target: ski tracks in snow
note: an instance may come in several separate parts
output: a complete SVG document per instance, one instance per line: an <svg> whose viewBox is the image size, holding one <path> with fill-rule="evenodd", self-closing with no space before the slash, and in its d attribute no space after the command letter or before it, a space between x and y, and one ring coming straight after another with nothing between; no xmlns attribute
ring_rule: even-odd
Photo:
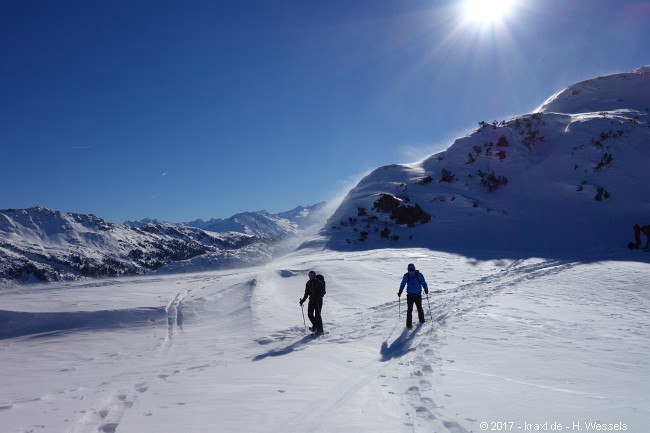
<svg viewBox="0 0 650 433"><path fill-rule="evenodd" d="M303 350L327 351L328 346L360 342L359 347L368 347L367 342L377 341L377 357L350 371L350 375L328 391L309 414L294 418L287 426L290 430L302 426L312 428L322 420L342 411L357 417L374 413L401 413L402 432L469 433L462 424L476 422L471 419L460 419L457 414L448 414L443 406L436 402L436 393L433 387L434 375L442 373L439 349L444 342L444 333L437 332L459 316L487 304L492 295L515 289L523 281L561 272L575 265L569 262L536 260L516 261L504 269L443 291L431 290L429 302L423 302L427 323L408 332L403 326L406 312L405 304L399 321L395 301L373 306L336 306L337 315L328 314L327 304L325 310L325 328L332 333L318 338L306 334L301 324L258 337L254 342L265 351L254 356L245 356L252 361L261 361L269 357L285 356ZM116 432L124 415L151 386L169 376L154 369L146 372L133 372L129 374L134 380L113 383L112 388L93 406L79 417L70 433ZM173 348L175 340L183 329L183 304L193 289L173 295L166 306L166 333L150 355L154 358L165 358ZM241 292L250 305L252 289ZM224 317L231 320L242 315L240 310ZM389 335L385 334L389 323L395 323ZM359 402L359 407L349 408L349 401ZM245 286L257 285L256 279ZM336 416L337 422L343 422L342 417ZM435 279L431 279L431 287L435 286ZM434 317L431 324L429 310ZM262 290L260 296L269 295Z"/></svg>
<svg viewBox="0 0 650 433"><path fill-rule="evenodd" d="M283 356L310 349L317 353L322 345L343 344L359 342L359 347L372 340L381 342L375 359L363 365L321 397L318 406L293 419L286 425L287 431L297 431L301 428L318 430L319 420L327 419L330 426L339 422L341 412L353 412L346 420L355 419L366 411L395 412L395 404L402 408L402 432L469 433L461 423L476 423L471 419L458 419L457 414L449 414L435 401L434 374L442 374L439 349L444 342L444 334L439 335L438 331L459 316L486 305L492 296L510 290L514 290L524 281L562 272L572 267L575 263L553 260L528 259L516 261L501 269L472 281L468 281L444 291L430 291L429 300L423 299L426 323L409 331L404 326L406 306L402 301L401 316L397 314L399 309L396 301L370 306L337 305L333 310L337 314L328 314L328 301L324 309L325 330L331 330L331 334L318 338L305 334L302 324L254 340L266 350L251 359L261 361L270 357ZM382 408L380 403L371 401L379 396L394 406ZM389 323L396 323L387 338L385 332ZM359 402L360 407L350 408L349 401ZM430 286L435 287L435 278L431 278Z"/></svg>
<svg viewBox="0 0 650 433"><path fill-rule="evenodd" d="M433 328L428 322L419 329L401 335L391 344L399 344L392 355L382 346L382 358L389 368L395 368L395 374L381 374L378 379L387 385L402 390L404 410L404 426L410 431L438 433L470 433L460 423L476 423L474 419L450 419L443 406L435 402L431 379L433 374L444 374L440 369L442 359L438 355L440 346L444 343L444 334L439 335L438 330L456 317L487 304L490 297L508 290L516 290L517 286L524 281L562 272L578 264L576 263L553 260L517 260L501 271L480 278L474 281L466 282L446 291L431 292L430 297L431 313L434 318ZM429 304L423 300L423 305L427 321ZM375 311L383 311L385 306L380 306ZM404 340L402 347L399 347L400 338Z"/></svg>
<svg viewBox="0 0 650 433"><path fill-rule="evenodd" d="M71 431L71 433L92 433L96 432L107 433L115 433L125 412L133 406L138 394L146 392L148 389L146 382L134 384L133 386L119 387L113 391L105 398L94 407L87 411L77 420L76 424Z"/></svg>
<svg viewBox="0 0 650 433"><path fill-rule="evenodd" d="M118 431L118 427L126 411L133 407L140 395L147 392L151 381L167 379L168 375L156 373L147 380L147 374L134 372L133 376L139 377L131 383L120 384L115 382L109 391L90 409L82 411L69 433L113 433ZM166 333L159 344L150 355L145 354L141 356L150 356L154 358L164 357L172 349L174 336L182 330L183 322L182 303L193 289L189 289L173 295L165 307L166 317Z"/></svg>
<svg viewBox="0 0 650 433"><path fill-rule="evenodd" d="M187 296L191 292L191 288L189 290L175 294L170 300L165 309L167 325L167 332L161 344L159 351L162 355L169 351L172 345L172 341L175 334L182 330L183 322L182 303Z"/></svg>
<svg viewBox="0 0 650 433"><path fill-rule="evenodd" d="M485 276L475 281L464 283L451 290L445 292L439 297L440 301L435 309L433 307L434 321L443 325L450 316L461 314L478 307L487 301L489 297L506 290L515 289L521 282L559 273L576 266L576 262L567 262L556 260L526 262L522 260L518 260L505 269L497 273Z"/></svg>

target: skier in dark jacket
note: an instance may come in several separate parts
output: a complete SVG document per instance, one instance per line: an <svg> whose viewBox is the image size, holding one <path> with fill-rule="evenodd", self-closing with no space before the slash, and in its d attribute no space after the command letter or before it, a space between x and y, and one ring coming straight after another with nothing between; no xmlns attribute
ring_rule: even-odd
<svg viewBox="0 0 650 433"><path fill-rule="evenodd" d="M413 304L416 305L418 312L418 319L421 324L425 322L424 313L422 306L422 298L421 293L422 287L427 295L428 293L428 286L423 275L415 268L414 264L410 263L407 268L408 272L403 277L399 289L398 296L400 298L405 286L407 287L407 311L406 326L408 329L412 329L412 316Z"/></svg>
<svg viewBox="0 0 650 433"><path fill-rule="evenodd" d="M640 247L641 243L641 237L640 239L641 231L641 227L638 225L640 224L634 224L634 236L635 240L634 244L636 245L636 249L638 249Z"/></svg>
<svg viewBox="0 0 650 433"><path fill-rule="evenodd" d="M646 244L644 248L644 251L650 251L650 225L645 225L640 228L640 230L643 234L644 233L647 239Z"/></svg>
<svg viewBox="0 0 650 433"><path fill-rule="evenodd" d="M300 305L302 306L306 299L309 298L308 307L308 317L313 326L309 328L314 333L323 334L323 324L321 314L323 303L323 298L325 294L325 282L316 278L316 273L313 271L309 271L309 279L306 284L304 296L300 301Z"/></svg>

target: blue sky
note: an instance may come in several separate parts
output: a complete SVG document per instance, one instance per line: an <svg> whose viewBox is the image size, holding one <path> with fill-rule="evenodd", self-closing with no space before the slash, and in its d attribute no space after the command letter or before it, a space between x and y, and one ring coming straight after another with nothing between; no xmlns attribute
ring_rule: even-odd
<svg viewBox="0 0 650 433"><path fill-rule="evenodd" d="M225 1L66 0L56 1L4 0L0 6L0 208L22 208L38 205L66 211L93 213L114 222L150 217L171 221L226 217L241 211L265 209L273 213L335 197L363 172L385 164L413 161L448 146L483 120L501 120L534 109L553 93L577 81L650 64L650 2L618 0L514 0L510 6L492 7L505 12L493 21L471 17L465 0Z"/></svg>

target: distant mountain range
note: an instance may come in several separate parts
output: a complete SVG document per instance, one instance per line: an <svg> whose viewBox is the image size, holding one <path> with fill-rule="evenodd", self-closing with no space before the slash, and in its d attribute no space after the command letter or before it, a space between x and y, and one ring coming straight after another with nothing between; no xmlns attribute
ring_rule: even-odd
<svg viewBox="0 0 650 433"><path fill-rule="evenodd" d="M326 205L325 201L312 206L299 206L289 211L276 214L271 214L265 211L239 213L226 219L213 219L208 221L198 220L184 223L184 225L215 232L236 232L248 234L264 240L275 241L322 222L324 218L322 213Z"/></svg>
<svg viewBox="0 0 650 433"><path fill-rule="evenodd" d="M454 142L448 149L414 164L395 164L378 168L361 180L348 194L319 235L304 245L337 249L360 249L422 247L470 255L478 251L492 251L491 255L525 251L534 254L559 254L583 251L616 252L644 257L641 251L629 252L627 245L633 238L633 224L650 224L650 77L650 66L628 73L614 74L580 82L553 95L534 112L506 120L479 123L478 129Z"/></svg>
<svg viewBox="0 0 650 433"><path fill-rule="evenodd" d="M272 256L274 244L299 233L313 224L324 207L324 202L310 207L299 207L291 211L273 215L265 211L242 213L227 219L183 224L168 223L150 219L122 224L109 223L97 216L62 212L39 207L18 210L12 209L0 210L0 283L55 281L88 277L107 277L144 274L152 271L172 272L233 267L256 264L267 260Z"/></svg>

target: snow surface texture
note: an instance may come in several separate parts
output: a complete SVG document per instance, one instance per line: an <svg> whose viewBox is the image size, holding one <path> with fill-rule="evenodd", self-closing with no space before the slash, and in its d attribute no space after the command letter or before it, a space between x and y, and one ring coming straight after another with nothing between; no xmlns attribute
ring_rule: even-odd
<svg viewBox="0 0 650 433"><path fill-rule="evenodd" d="M624 426L629 433L645 433L650 419L650 265L636 262L597 262L542 259L480 261L424 249L385 249L365 252L323 252L306 250L258 267L232 271L18 287L0 292L0 424L3 432L114 432L118 433L205 432L481 432L481 423L507 422L512 431L524 431L526 425L560 423L567 427L577 423L584 432L594 423ZM424 300L427 323L408 332L405 328L405 302L398 303L396 290L408 262L414 262L431 283L429 301ZM299 303L310 268L323 273L328 281L323 313L326 336L314 337L304 329Z"/></svg>
<svg viewBox="0 0 650 433"><path fill-rule="evenodd" d="M521 254L555 256L561 252L571 253L588 251L624 254L627 244L634 239L632 228L635 223L650 224L650 99L650 74L647 67L633 72L602 77L576 84L558 93L544 103L538 112L517 117L507 121L481 122L478 130L457 140L446 150L414 164L384 166L370 173L351 190L320 235L304 245L325 247L340 250L423 247L472 255L489 250L510 251L509 256L518 258Z"/></svg>

